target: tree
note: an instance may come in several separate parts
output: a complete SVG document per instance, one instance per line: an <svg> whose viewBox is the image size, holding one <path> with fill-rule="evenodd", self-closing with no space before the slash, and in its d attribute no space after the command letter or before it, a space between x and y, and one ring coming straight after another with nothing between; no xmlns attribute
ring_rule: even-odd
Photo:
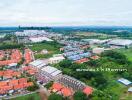
<svg viewBox="0 0 132 100"><path fill-rule="evenodd" d="M87 95L80 91L76 91L78 92L75 92L74 97L73 95L74 100L88 100L88 99Z"/></svg>
<svg viewBox="0 0 132 100"><path fill-rule="evenodd" d="M125 64L129 63L129 62L125 55L119 52L114 51L112 50L108 50L110 51L103 52L101 55L104 57L106 57L111 61L117 62L119 64Z"/></svg>
<svg viewBox="0 0 132 100"><path fill-rule="evenodd" d="M96 87L100 89L101 89L107 86L107 82L108 83L106 78L104 77L102 73L95 73L95 77L92 78L91 83Z"/></svg>
<svg viewBox="0 0 132 100"><path fill-rule="evenodd" d="M65 68L70 67L72 64L73 63L69 60L64 60L60 62L59 65L60 67Z"/></svg>
<svg viewBox="0 0 132 100"><path fill-rule="evenodd" d="M53 81L50 82L45 85L45 87L48 89L53 85Z"/></svg>
<svg viewBox="0 0 132 100"><path fill-rule="evenodd" d="M99 61L97 60L91 60L87 62L88 65L96 67L99 66Z"/></svg>
<svg viewBox="0 0 132 100"><path fill-rule="evenodd" d="M98 90L96 90L92 93L91 98L91 100L112 100L110 96L110 95Z"/></svg>
<svg viewBox="0 0 132 100"><path fill-rule="evenodd" d="M53 93L53 94L50 95L48 99L49 100L64 100L62 96L58 94Z"/></svg>
<svg viewBox="0 0 132 100"><path fill-rule="evenodd" d="M35 82L34 85L27 88L28 91L34 91L40 88L39 87Z"/></svg>

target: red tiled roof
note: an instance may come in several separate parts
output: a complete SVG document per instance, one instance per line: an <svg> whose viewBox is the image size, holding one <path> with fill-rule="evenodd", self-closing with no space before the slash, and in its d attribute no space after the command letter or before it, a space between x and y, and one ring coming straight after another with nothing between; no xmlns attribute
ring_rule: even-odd
<svg viewBox="0 0 132 100"><path fill-rule="evenodd" d="M0 90L0 94L6 94L6 91Z"/></svg>
<svg viewBox="0 0 132 100"><path fill-rule="evenodd" d="M35 69L31 69L27 71L30 75L34 75L37 71Z"/></svg>
<svg viewBox="0 0 132 100"><path fill-rule="evenodd" d="M10 80L9 83L9 85L14 85L12 86L17 85L18 85L18 80Z"/></svg>
<svg viewBox="0 0 132 100"><path fill-rule="evenodd" d="M13 87L11 86L2 86L1 88L0 86L0 90L7 91L13 89Z"/></svg>
<svg viewBox="0 0 132 100"><path fill-rule="evenodd" d="M21 78L17 81L19 81L19 83L27 83L27 78Z"/></svg>
<svg viewBox="0 0 132 100"><path fill-rule="evenodd" d="M0 61L0 65L7 65L13 63L17 63L21 60L22 56L19 50L15 49L17 50L12 50L12 53L10 57L12 58L9 60Z"/></svg>
<svg viewBox="0 0 132 100"><path fill-rule="evenodd" d="M17 77L21 76L21 73L19 72L15 72L14 71L13 76L17 76Z"/></svg>
<svg viewBox="0 0 132 100"><path fill-rule="evenodd" d="M15 85L14 88L15 90L24 88L24 84L20 83L22 84Z"/></svg>
<svg viewBox="0 0 132 100"><path fill-rule="evenodd" d="M17 77L21 76L21 73L16 71L10 70L6 70L4 71L0 71L0 76L2 76L6 78L12 78L13 76L17 76Z"/></svg>
<svg viewBox="0 0 132 100"><path fill-rule="evenodd" d="M65 87L61 89L61 93L65 96L71 96L72 94L72 90L69 88L68 88Z"/></svg>
<svg viewBox="0 0 132 100"><path fill-rule="evenodd" d="M93 90L91 87L85 87L85 90L84 88L83 92L88 95L91 94L92 94Z"/></svg>
<svg viewBox="0 0 132 100"><path fill-rule="evenodd" d="M89 59L87 58L83 58L74 62L81 64L79 63L83 63L89 61Z"/></svg>
<svg viewBox="0 0 132 100"><path fill-rule="evenodd" d="M3 81L1 82L0 83L0 87L5 86L7 86L8 82L4 81Z"/></svg>
<svg viewBox="0 0 132 100"><path fill-rule="evenodd" d="M54 83L52 86L52 87L54 90L59 91L63 88L62 84L58 83Z"/></svg>
<svg viewBox="0 0 132 100"><path fill-rule="evenodd" d="M27 64L31 62L32 60L32 53L30 49L25 49L25 56L24 54L25 60L26 65Z"/></svg>
<svg viewBox="0 0 132 100"><path fill-rule="evenodd" d="M5 71L0 71L0 76L3 76L4 72Z"/></svg>
<svg viewBox="0 0 132 100"><path fill-rule="evenodd" d="M98 56L93 56L90 58L95 60L101 58Z"/></svg>
<svg viewBox="0 0 132 100"><path fill-rule="evenodd" d="M23 70L26 71L32 68L31 66L27 66L23 67Z"/></svg>

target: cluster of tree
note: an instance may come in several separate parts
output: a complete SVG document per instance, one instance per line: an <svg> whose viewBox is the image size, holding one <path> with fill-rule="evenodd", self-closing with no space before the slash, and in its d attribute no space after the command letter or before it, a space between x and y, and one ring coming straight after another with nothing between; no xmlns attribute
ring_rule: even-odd
<svg viewBox="0 0 132 100"><path fill-rule="evenodd" d="M13 34L6 34L4 38L6 40L12 40L10 39L15 38L17 37Z"/></svg>
<svg viewBox="0 0 132 100"><path fill-rule="evenodd" d="M73 99L76 100L90 100L88 96L81 91L79 91L75 92L75 94L73 95Z"/></svg>
<svg viewBox="0 0 132 100"><path fill-rule="evenodd" d="M57 41L51 42L53 41L42 41L42 43L43 43L53 46L57 48L60 48L61 47L61 43L60 45Z"/></svg>
<svg viewBox="0 0 132 100"><path fill-rule="evenodd" d="M110 61L114 61L118 63L119 64L128 64L129 62L125 55L121 53L114 51L110 50L102 53L102 57L107 57Z"/></svg>
<svg viewBox="0 0 132 100"><path fill-rule="evenodd" d="M48 83L43 87L46 87L48 89L53 85L53 81L52 81Z"/></svg>
<svg viewBox="0 0 132 100"><path fill-rule="evenodd" d="M54 94L51 94L48 98L48 100L64 100L64 99L61 95L53 93Z"/></svg>
<svg viewBox="0 0 132 100"><path fill-rule="evenodd" d="M71 100L71 99L72 98L72 100L86 100L90 100L88 96L81 91L76 91L73 96L74 97L64 97L62 95L56 94L54 93L49 96L48 100Z"/></svg>
<svg viewBox="0 0 132 100"><path fill-rule="evenodd" d="M78 72L77 69L87 69L88 68L87 64L80 64L72 63L72 62L68 60L65 60L59 63L59 67L63 72L63 73L74 77L78 79L87 83L87 80L91 80L91 84L97 88L101 88L100 89L105 87L106 85L107 87L107 80L104 75L100 72L88 71L84 71Z"/></svg>
<svg viewBox="0 0 132 100"><path fill-rule="evenodd" d="M104 100L115 100L113 99L112 99L111 95L108 94L102 91L96 90L92 93L91 97L92 99L93 100L99 100L97 99Z"/></svg>
<svg viewBox="0 0 132 100"><path fill-rule="evenodd" d="M4 43L0 45L0 50L9 49L24 48L24 45L22 44L4 44Z"/></svg>
<svg viewBox="0 0 132 100"><path fill-rule="evenodd" d="M19 26L19 29L22 30L48 30L52 28L49 27L33 27L35 26L27 27L23 27Z"/></svg>

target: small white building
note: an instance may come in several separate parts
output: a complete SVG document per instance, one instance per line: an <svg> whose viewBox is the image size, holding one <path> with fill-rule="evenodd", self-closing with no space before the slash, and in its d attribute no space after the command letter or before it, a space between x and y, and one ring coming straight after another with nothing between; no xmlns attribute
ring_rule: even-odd
<svg viewBox="0 0 132 100"><path fill-rule="evenodd" d="M129 89L128 87L128 92L131 92L132 94L132 87L130 87Z"/></svg>
<svg viewBox="0 0 132 100"><path fill-rule="evenodd" d="M59 63L59 62L64 60L65 58L62 56L55 56L50 58L49 59L49 63L52 64Z"/></svg>
<svg viewBox="0 0 132 100"><path fill-rule="evenodd" d="M132 84L132 82L126 79L122 78L118 79L118 82L120 82L127 86L128 85Z"/></svg>
<svg viewBox="0 0 132 100"><path fill-rule="evenodd" d="M48 52L48 50L44 49L40 52L43 54L47 54Z"/></svg>
<svg viewBox="0 0 132 100"><path fill-rule="evenodd" d="M100 53L104 52L104 48L93 48L92 52L96 54L102 54Z"/></svg>
<svg viewBox="0 0 132 100"><path fill-rule="evenodd" d="M8 68L16 68L17 64L18 63L12 63L8 65Z"/></svg>

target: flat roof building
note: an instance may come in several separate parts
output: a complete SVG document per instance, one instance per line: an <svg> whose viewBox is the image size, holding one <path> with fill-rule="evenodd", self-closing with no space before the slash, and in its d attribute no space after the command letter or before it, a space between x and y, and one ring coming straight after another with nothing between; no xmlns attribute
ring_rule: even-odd
<svg viewBox="0 0 132 100"><path fill-rule="evenodd" d="M64 56L57 56L49 58L49 63L52 64L58 63L66 58L62 57Z"/></svg>
<svg viewBox="0 0 132 100"><path fill-rule="evenodd" d="M126 79L122 78L118 79L118 82L120 82L124 84L125 85L130 85L132 82Z"/></svg>
<svg viewBox="0 0 132 100"><path fill-rule="evenodd" d="M110 45L123 46L128 46L132 45L132 40L124 39L114 39L109 42L107 43Z"/></svg>

